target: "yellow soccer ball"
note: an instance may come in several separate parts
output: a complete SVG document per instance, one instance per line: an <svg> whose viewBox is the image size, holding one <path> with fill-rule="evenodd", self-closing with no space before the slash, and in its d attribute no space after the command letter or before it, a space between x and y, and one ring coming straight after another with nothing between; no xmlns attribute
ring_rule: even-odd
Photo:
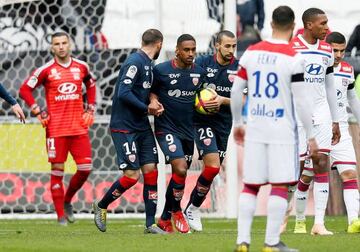
<svg viewBox="0 0 360 252"><path fill-rule="evenodd" d="M203 89L199 92L196 94L195 103L195 108L197 112L203 114L207 115L216 113L218 111L214 110L211 110L205 109L204 104L204 102L208 101L212 99L217 95L216 91L210 88L206 88L204 89Z"/></svg>

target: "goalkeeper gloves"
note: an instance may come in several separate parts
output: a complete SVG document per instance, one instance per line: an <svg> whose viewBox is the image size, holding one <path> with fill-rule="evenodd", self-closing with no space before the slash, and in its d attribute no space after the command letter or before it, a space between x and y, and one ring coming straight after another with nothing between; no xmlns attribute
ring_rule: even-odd
<svg viewBox="0 0 360 252"><path fill-rule="evenodd" d="M50 119L50 115L48 113L46 109L40 109L39 105L35 104L31 107L31 111L33 115L35 115L42 125L43 128L47 127L48 124Z"/></svg>
<svg viewBox="0 0 360 252"><path fill-rule="evenodd" d="M92 126L94 122L95 105L91 104L90 103L87 107L86 111L83 113L82 118L83 119L82 126L87 128Z"/></svg>

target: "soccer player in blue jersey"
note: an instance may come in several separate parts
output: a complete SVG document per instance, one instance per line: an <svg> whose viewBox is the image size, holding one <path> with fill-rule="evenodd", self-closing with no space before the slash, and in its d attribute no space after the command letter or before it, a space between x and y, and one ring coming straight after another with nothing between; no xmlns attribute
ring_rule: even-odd
<svg viewBox="0 0 360 252"><path fill-rule="evenodd" d="M199 208L202 203L205 199L214 178L219 172L221 163L225 157L228 139L231 129L232 123L232 119L230 107L230 96L232 84L238 68L238 61L234 57L234 53L236 49L236 37L232 32L225 30L218 33L216 41L216 55L211 55L198 57L195 62L207 71L205 87L214 89L218 95L211 101L206 104L216 108L219 110L216 114L204 115L196 112L194 116L195 134L195 140L200 156L203 160L204 164L203 170L197 181L196 185L193 190L188 205L184 212L191 228L196 231L202 231L202 226Z"/></svg>
<svg viewBox="0 0 360 252"><path fill-rule="evenodd" d="M158 160L156 144L151 128L148 115L160 115L163 109L162 105L158 102L149 104L149 93L153 82L152 65L152 61L158 58L162 46L163 36L160 31L153 29L149 29L142 34L142 46L140 50L130 55L121 67L114 94L110 124L111 135L116 149L119 168L125 174L117 180L113 184L100 201L93 204L94 212L94 220L96 225L100 231L106 232L106 218L107 208L109 204L118 198L128 189L137 183L140 176L140 168L144 178L144 188L143 195L145 204L146 220L146 226L145 233L165 234L155 223L155 217L157 201L157 178L158 174L157 167Z"/></svg>
<svg viewBox="0 0 360 252"><path fill-rule="evenodd" d="M11 105L12 110L17 118L21 121L19 122L25 123L25 116L22 109L21 108L15 99L6 91L4 87L0 84L0 97L5 100L5 101Z"/></svg>
<svg viewBox="0 0 360 252"><path fill-rule="evenodd" d="M193 36L187 34L183 34L177 39L176 56L173 60L168 61L155 66L154 71L154 83L152 89L151 99L156 103L160 102L164 106L164 111L162 115L155 118L155 134L159 144L165 156L166 162L171 164L172 170L172 176L167 189L165 206L162 215L158 222L158 226L162 229L168 232L173 232L171 217L173 220L176 228L179 232L186 233L189 231L189 226L183 215L180 204L184 191L187 170L191 163L194 147L193 117L195 96L202 82L206 72L199 66L193 63L196 51L196 42Z"/></svg>

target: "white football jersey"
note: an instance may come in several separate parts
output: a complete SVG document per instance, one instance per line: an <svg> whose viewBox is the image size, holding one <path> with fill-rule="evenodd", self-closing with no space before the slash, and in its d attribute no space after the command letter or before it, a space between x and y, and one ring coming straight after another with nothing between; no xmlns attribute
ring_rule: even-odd
<svg viewBox="0 0 360 252"><path fill-rule="evenodd" d="M339 123L340 122L347 122L348 120L348 114L346 110L347 105L348 107L347 91L354 88L354 80L355 82L353 67L349 64L346 62L342 61L337 67L334 67L335 86L337 91L337 104L339 109L340 117Z"/></svg>
<svg viewBox="0 0 360 252"><path fill-rule="evenodd" d="M293 144L297 143L297 126L291 89L291 85L292 77L297 75L303 78L304 66L304 60L286 41L269 39L250 46L244 53L240 60L240 68L238 72L238 76L243 79L247 80L248 94L248 113L245 139L249 141L265 143L282 144Z"/></svg>
<svg viewBox="0 0 360 252"><path fill-rule="evenodd" d="M314 95L313 93L314 100L313 123L315 125L325 123L331 123L332 121L329 107L326 94L325 81L325 77L327 73L328 68L332 67L334 63L334 58L331 46L327 43L323 41L318 40L316 44L309 44L303 39L302 35L299 35L293 39L291 44L295 50L303 55L305 60L305 64L304 81L313 84Z"/></svg>

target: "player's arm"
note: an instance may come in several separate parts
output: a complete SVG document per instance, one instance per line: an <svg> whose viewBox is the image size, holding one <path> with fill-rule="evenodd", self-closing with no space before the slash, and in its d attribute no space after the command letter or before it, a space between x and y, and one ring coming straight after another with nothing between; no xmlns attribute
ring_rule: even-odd
<svg viewBox="0 0 360 252"><path fill-rule="evenodd" d="M355 86L355 83L353 83L348 86L347 94L347 98L349 103L349 105L358 123L359 125L360 123L360 101L356 94L354 86Z"/></svg>
<svg viewBox="0 0 360 252"><path fill-rule="evenodd" d="M0 97L2 98L12 106L12 109L15 114L20 121L21 122L25 123L25 116L22 109L21 108L15 99L15 98L10 95L5 89L2 85L1 83L0 85Z"/></svg>
<svg viewBox="0 0 360 252"><path fill-rule="evenodd" d="M89 70L87 70L87 74L83 81L85 85L86 89L87 99L87 107L82 117L83 120L82 125L84 127L90 127L93 125L94 121L94 116L96 108L95 106L96 102L96 83L95 78Z"/></svg>
<svg viewBox="0 0 360 252"><path fill-rule="evenodd" d="M35 70L32 74L21 86L19 92L20 96L31 109L31 113L36 116L38 120L39 120L43 127L45 127L49 124L50 116L46 110L47 109L41 109L39 105L36 102L32 94L33 90L42 84L46 79L45 72L44 70L40 71L39 70Z"/></svg>
<svg viewBox="0 0 360 252"><path fill-rule="evenodd" d="M336 90L334 80L333 66L327 68L325 80L326 86L325 84L327 100L329 105L330 110L333 123L333 128L332 145L334 145L338 143L340 139L341 135L339 125L339 117L340 117L338 109L337 102Z"/></svg>
<svg viewBox="0 0 360 252"><path fill-rule="evenodd" d="M243 99L243 90L246 88L247 84L247 75L245 67L241 67L239 71L237 76L235 76L231 92L230 105L232 114L234 130L234 138L236 143L240 145L242 145L244 141L245 132L244 123L242 115Z"/></svg>
<svg viewBox="0 0 360 252"><path fill-rule="evenodd" d="M137 110L141 113L146 114L148 110L147 105L136 97L132 91L135 83L140 75L139 70L140 72L140 67L139 67L134 63L129 63L128 65L124 66L125 68L123 74L120 73L118 78L117 81L117 85L119 85L118 92L114 95L116 95L116 98L121 100L128 105Z"/></svg>

